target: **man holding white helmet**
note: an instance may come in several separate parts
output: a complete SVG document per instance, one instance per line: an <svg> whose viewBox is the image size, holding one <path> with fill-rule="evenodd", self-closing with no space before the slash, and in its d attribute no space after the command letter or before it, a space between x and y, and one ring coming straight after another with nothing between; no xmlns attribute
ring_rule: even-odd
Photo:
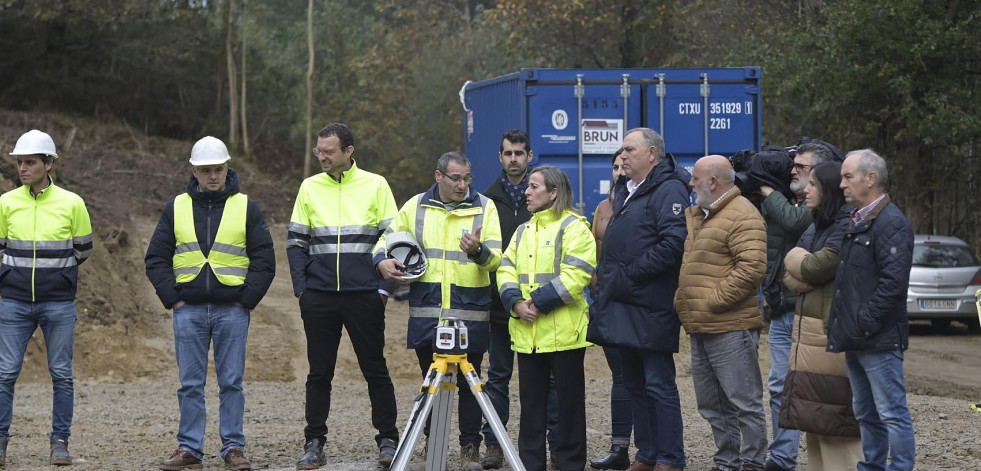
<svg viewBox="0 0 981 471"><path fill-rule="evenodd" d="M0 195L0 299L0 426L0 466L5 465L15 383L20 373L27 345L34 332L40 327L44 337L53 387L53 396L50 465L70 465L73 461L67 450L73 414L74 387L72 369L74 323L76 319L75 304L79 265L87 259L92 250L92 231L88 213L82 197L55 185L49 173L58 155L52 138L44 132L32 130L20 136L11 155L16 158L22 186Z"/></svg>
<svg viewBox="0 0 981 471"><path fill-rule="evenodd" d="M227 469L240 470L251 469L251 462L244 456L245 438L243 431L244 406L243 380L250 313L264 296L275 275L275 258L272 239L257 203L240 192L237 173L228 167L229 156L226 146L218 139L209 136L201 139L192 148L190 160L193 170L185 192L165 204L145 256L146 272L165 308L172 309L175 347L181 385L178 394L180 414L177 450L159 465L162 470L199 469L202 465L206 416L204 393L208 364L207 354L213 341L216 375L219 384L221 455Z"/></svg>
<svg viewBox="0 0 981 471"><path fill-rule="evenodd" d="M465 321L469 334L468 360L478 371L489 342L489 323L491 303L490 273L496 271L501 261L501 235L500 222L494 202L473 189L470 162L464 154L454 151L445 153L438 160L434 176L436 183L425 192L412 197L403 205L395 219L375 246L374 259L378 272L388 281L410 281L407 346L415 350L424 376L433 360L432 342L438 318L454 317ZM482 413L462 373L458 377L461 462L463 471L481 471L479 448L481 437ZM407 234L413 236L427 259L427 267L421 276L411 271L403 259L389 258L387 237ZM424 432L429 433L428 421Z"/></svg>

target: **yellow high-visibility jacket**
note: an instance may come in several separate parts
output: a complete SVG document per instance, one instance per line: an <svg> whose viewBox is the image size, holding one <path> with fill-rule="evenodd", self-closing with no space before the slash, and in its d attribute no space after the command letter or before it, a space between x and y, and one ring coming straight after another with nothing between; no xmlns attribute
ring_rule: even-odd
<svg viewBox="0 0 981 471"><path fill-rule="evenodd" d="M34 197L26 184L0 196L0 251L2 258L0 269L0 296L25 302L70 301L75 300L78 277L78 266L88 258L92 249L92 231L89 216L83 200L78 195L57 186L52 182Z"/></svg>
<svg viewBox="0 0 981 471"><path fill-rule="evenodd" d="M391 283L383 282L374 269L371 252L379 237L388 227L398 210L391 189L384 177L358 168L352 159L352 168L342 173L339 181L324 172L305 179L301 185L294 206L288 232L287 252L295 295L299 295L307 288L331 292L354 291L374 291L379 288L391 290Z"/></svg>
<svg viewBox="0 0 981 471"><path fill-rule="evenodd" d="M428 267L424 275L410 284L407 348L418 348L431 345L435 326L439 318L454 317L465 321L469 331L469 353L485 352L489 334L489 312L491 304L490 273L498 269L501 259L501 231L495 204L489 199L471 189L468 198L450 210L439 200L436 184L426 192L410 198L402 207L386 234L405 231L412 233L426 254ZM478 227L482 227L480 235L481 247L479 255L473 260L459 247L464 230L475 234ZM384 234L375 246L374 264L386 259L386 240Z"/></svg>
<svg viewBox="0 0 981 471"><path fill-rule="evenodd" d="M584 294L596 267L596 244L585 217L568 210L557 215L551 210L543 210L533 214L529 221L518 228L505 253L496 276L503 304L512 317L509 323L513 351L520 353L546 353L582 348L591 345L586 339L588 308ZM531 298L541 315L532 323L517 318L513 310L514 303Z"/></svg>

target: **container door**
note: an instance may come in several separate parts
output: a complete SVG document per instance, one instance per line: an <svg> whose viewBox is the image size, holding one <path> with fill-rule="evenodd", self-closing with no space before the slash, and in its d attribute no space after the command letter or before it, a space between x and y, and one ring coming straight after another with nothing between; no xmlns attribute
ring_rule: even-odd
<svg viewBox="0 0 981 471"><path fill-rule="evenodd" d="M569 175L577 207L581 202L584 214L591 218L596 206L607 196L611 186L611 156L620 146L626 131L641 123L641 86L637 83L628 85L629 93L625 97L621 71L564 70L565 77L543 79L536 83L529 81L528 106L529 133L535 155L533 165L551 165L559 168ZM581 99L577 95L576 74L582 74ZM580 143L582 147L582 159L581 168L579 157Z"/></svg>

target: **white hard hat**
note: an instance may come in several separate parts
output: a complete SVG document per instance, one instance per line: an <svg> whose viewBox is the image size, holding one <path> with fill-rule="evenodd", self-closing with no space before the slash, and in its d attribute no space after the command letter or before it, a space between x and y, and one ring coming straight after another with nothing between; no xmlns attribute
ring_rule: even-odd
<svg viewBox="0 0 981 471"><path fill-rule="evenodd" d="M386 252L388 257L399 261L405 266L401 269L404 273L403 278L407 280L414 280L422 276L426 271L428 264L424 251L410 232L396 232L386 235Z"/></svg>
<svg viewBox="0 0 981 471"><path fill-rule="evenodd" d="M230 160L230 156L224 143L220 140L211 136L206 136L195 143L192 149L189 161L193 166L216 165L224 163Z"/></svg>
<svg viewBox="0 0 981 471"><path fill-rule="evenodd" d="M43 154L54 158L58 157L54 143L51 137L46 133L36 130L31 130L20 137L17 141L14 150L9 154L13 156Z"/></svg>

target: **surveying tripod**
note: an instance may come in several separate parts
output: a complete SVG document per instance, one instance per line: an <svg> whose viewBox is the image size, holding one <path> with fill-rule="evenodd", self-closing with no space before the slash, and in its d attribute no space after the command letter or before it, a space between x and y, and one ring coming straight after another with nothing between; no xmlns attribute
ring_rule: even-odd
<svg viewBox="0 0 981 471"><path fill-rule="evenodd" d="M408 423L403 432L390 469L394 471L406 471L414 448L432 411L431 432L427 450L426 471L445 471L446 467L448 442L450 434L450 422L457 385L456 374L463 374L476 398L484 417L489 423L514 471L526 471L505 429L487 397L480 379L473 366L466 358L466 328L461 321L452 318L440 319L434 342L434 360L427 372L410 414Z"/></svg>

